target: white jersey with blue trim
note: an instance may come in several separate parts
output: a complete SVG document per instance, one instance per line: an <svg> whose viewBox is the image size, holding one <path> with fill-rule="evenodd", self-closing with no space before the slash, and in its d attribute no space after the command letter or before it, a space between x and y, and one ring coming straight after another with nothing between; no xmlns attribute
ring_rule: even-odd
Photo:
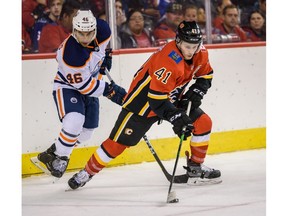
<svg viewBox="0 0 288 216"><path fill-rule="evenodd" d="M111 38L111 31L108 25L105 21L99 19L97 22L97 35L95 40L90 43L88 47L84 47L71 35L60 45L57 51L56 59L58 63L58 71L55 77L53 90L56 90L60 88L66 88L78 90L81 94L96 97L102 96L106 83L106 82L102 80L102 76L99 72L100 67L103 61L105 54L105 50Z"/></svg>

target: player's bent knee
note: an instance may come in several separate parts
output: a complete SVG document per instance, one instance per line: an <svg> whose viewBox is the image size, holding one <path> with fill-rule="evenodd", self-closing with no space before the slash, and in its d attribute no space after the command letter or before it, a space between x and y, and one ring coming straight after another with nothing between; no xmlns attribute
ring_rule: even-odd
<svg viewBox="0 0 288 216"><path fill-rule="evenodd" d="M114 158L115 158L122 153L125 149L129 147L130 146L126 146L118 143L108 138L109 139L107 139L102 143L102 147L105 151L108 155L109 153L109 157Z"/></svg>
<svg viewBox="0 0 288 216"><path fill-rule="evenodd" d="M94 130L94 129L83 128L79 137L78 136L78 141L81 143L89 140L89 138L90 140L93 134Z"/></svg>
<svg viewBox="0 0 288 216"><path fill-rule="evenodd" d="M62 121L62 126L65 131L69 133L77 135L80 134L81 131L85 120L85 116L82 114L76 112L72 112L65 115L65 116Z"/></svg>
<svg viewBox="0 0 288 216"><path fill-rule="evenodd" d="M201 135L201 133L210 132L212 128L212 121L210 117L205 113L203 114L195 121L193 125L194 125L195 131L196 133L200 133Z"/></svg>

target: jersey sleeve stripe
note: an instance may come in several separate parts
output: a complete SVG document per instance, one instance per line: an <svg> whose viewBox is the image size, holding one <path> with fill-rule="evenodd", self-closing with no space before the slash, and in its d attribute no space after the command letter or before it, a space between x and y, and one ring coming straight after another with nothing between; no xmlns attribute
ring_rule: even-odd
<svg viewBox="0 0 288 216"><path fill-rule="evenodd" d="M158 100L163 100L168 98L168 97L165 93L165 95L154 94L150 92L149 91L147 96L150 98Z"/></svg>
<svg viewBox="0 0 288 216"><path fill-rule="evenodd" d="M198 78L210 79L214 78L213 77L212 73L211 75L205 75L197 77Z"/></svg>

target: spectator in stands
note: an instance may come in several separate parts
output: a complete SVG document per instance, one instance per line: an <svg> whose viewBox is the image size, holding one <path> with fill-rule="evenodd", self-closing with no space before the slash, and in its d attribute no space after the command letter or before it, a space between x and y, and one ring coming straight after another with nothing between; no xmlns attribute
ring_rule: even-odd
<svg viewBox="0 0 288 216"><path fill-rule="evenodd" d="M264 16L259 10L252 11L249 17L249 26L243 27L243 30L246 32L247 36L247 41L266 41L266 30L264 25L265 21Z"/></svg>
<svg viewBox="0 0 288 216"><path fill-rule="evenodd" d="M22 54L25 53L30 53L31 51L31 40L29 35L27 31L26 30L25 26L22 23Z"/></svg>
<svg viewBox="0 0 288 216"><path fill-rule="evenodd" d="M218 28L220 27L222 23L224 18L223 17L223 10L227 5L231 5L233 3L229 0L217 0L217 4L216 8L217 14L215 18L213 19L212 24L213 27Z"/></svg>
<svg viewBox="0 0 288 216"><path fill-rule="evenodd" d="M145 15L150 18L153 22L158 21L160 18L160 12L158 8L159 2L159 0L146 0L148 1L144 1L144 6L142 12L145 18Z"/></svg>
<svg viewBox="0 0 288 216"><path fill-rule="evenodd" d="M59 20L56 23L52 24L47 24L47 25L43 27L40 40L39 41L39 51L40 53L44 53L55 52L58 48L61 43L67 38L72 31L72 20L74 16L80 8L81 6L78 1L72 0L65 0L64 5L63 3L62 9Z"/></svg>
<svg viewBox="0 0 288 216"><path fill-rule="evenodd" d="M176 34L175 31L180 22L183 20L183 14L182 5L178 3L170 3L167 8L165 14L154 29L154 33L155 39L163 39L167 40L171 39L175 39Z"/></svg>
<svg viewBox="0 0 288 216"><path fill-rule="evenodd" d="M150 47L154 45L154 38L149 30L144 27L144 19L143 15L140 10L130 10L127 17L127 23L126 21L127 28L123 28L119 33L119 35L121 42L121 48L141 48Z"/></svg>
<svg viewBox="0 0 288 216"><path fill-rule="evenodd" d="M243 42L247 41L247 37L245 31L238 25L239 21L239 13L238 9L235 5L231 4L233 5L227 5L223 10L223 23L219 26L213 30L214 35L215 34L224 35L231 35L235 36L239 38L238 40ZM237 41L237 39L233 39L236 41Z"/></svg>
<svg viewBox="0 0 288 216"><path fill-rule="evenodd" d="M63 0L47 0L47 6L49 9L49 13L45 16L37 20L34 25L31 38L32 40L32 47L34 52L38 52L38 45L43 27L47 24L56 24L61 12L63 3Z"/></svg>
<svg viewBox="0 0 288 216"><path fill-rule="evenodd" d="M105 9L105 0L76 0L80 2L81 6L81 8L86 8L90 9L95 17L99 16L100 13L104 13L102 12L105 11L106 7Z"/></svg>
<svg viewBox="0 0 288 216"><path fill-rule="evenodd" d="M263 16L265 21L264 23L264 27L266 30L266 21L267 23L266 14L266 0L258 0L258 2L256 2L254 8L256 9L254 10L259 10Z"/></svg>
<svg viewBox="0 0 288 216"><path fill-rule="evenodd" d="M247 26L249 25L249 21L248 19L249 15L254 9L254 5L257 0L240 0L242 1L236 0L231 0L232 4L236 5L238 7L240 16L240 21L239 25L243 26Z"/></svg>
<svg viewBox="0 0 288 216"><path fill-rule="evenodd" d="M185 21L193 21L198 22L198 19L197 14L198 8L194 5L188 4L190 5L185 5L183 12L183 17Z"/></svg>
<svg viewBox="0 0 288 216"><path fill-rule="evenodd" d="M160 18L162 18L166 13L167 8L169 4L176 2L175 0L159 0L158 7L159 12L160 14Z"/></svg>
<svg viewBox="0 0 288 216"><path fill-rule="evenodd" d="M23 24L26 31L30 32L36 20L44 16L46 8L46 0L22 0L22 24Z"/></svg>
<svg viewBox="0 0 288 216"><path fill-rule="evenodd" d="M205 8L203 7L199 7L197 11L197 21L198 21L197 23L203 35L204 33L205 35L206 29L206 19Z"/></svg>
<svg viewBox="0 0 288 216"><path fill-rule="evenodd" d="M125 11L124 13L123 8L122 0L117 0L115 1L116 13L116 22L117 28L120 28L122 24L126 22L127 18L126 17Z"/></svg>
<svg viewBox="0 0 288 216"><path fill-rule="evenodd" d="M257 2L256 0L255 6L254 4L255 9L256 11L256 9L260 11L264 17L266 21L266 0L258 0Z"/></svg>

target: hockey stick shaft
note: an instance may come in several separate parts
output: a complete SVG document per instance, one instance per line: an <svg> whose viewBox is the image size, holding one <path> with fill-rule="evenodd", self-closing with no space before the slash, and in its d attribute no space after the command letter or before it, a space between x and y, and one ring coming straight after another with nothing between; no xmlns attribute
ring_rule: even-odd
<svg viewBox="0 0 288 216"><path fill-rule="evenodd" d="M107 77L111 84L115 83L110 74L110 73L106 67L105 69L105 73Z"/></svg>
<svg viewBox="0 0 288 216"><path fill-rule="evenodd" d="M161 161L152 145L148 139L146 135L144 135L143 138L149 149L156 161L160 167L167 180L170 182L172 178L172 175L169 173L168 172ZM173 182L176 183L187 183L188 179L188 176L185 174L181 175L174 176L174 178Z"/></svg>
<svg viewBox="0 0 288 216"><path fill-rule="evenodd" d="M171 176L167 171L163 165L161 161L155 151L153 147L149 141L146 135L146 133L143 137L144 140L149 148L150 151L159 165L167 179L170 181L171 180Z"/></svg>
<svg viewBox="0 0 288 216"><path fill-rule="evenodd" d="M177 167L178 162L181 149L185 134L186 127L183 127L181 136L179 145L177 153L175 162L173 171L172 175L172 179L171 179L169 188L168 192L167 201L168 203L170 195L172 188L172 187L174 180ZM186 115L189 115L191 108L191 101L189 101L186 113L188 114Z"/></svg>

